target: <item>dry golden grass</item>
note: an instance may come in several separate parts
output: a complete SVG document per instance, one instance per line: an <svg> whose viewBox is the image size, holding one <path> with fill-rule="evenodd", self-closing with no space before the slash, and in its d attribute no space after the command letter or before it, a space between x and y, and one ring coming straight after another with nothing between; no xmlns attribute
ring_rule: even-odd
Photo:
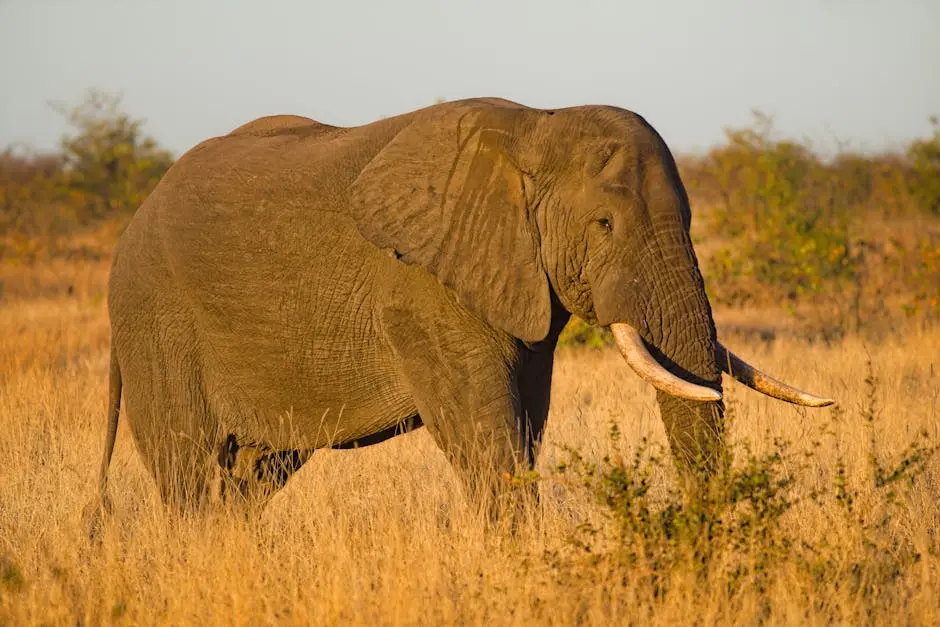
<svg viewBox="0 0 940 627"><path fill-rule="evenodd" d="M0 304L0 624L667 624L860 624L936 624L940 617L940 463L931 458L908 489L903 481L878 489L870 478L871 433L864 418L875 390L877 457L890 467L923 429L931 442L940 442L940 331L923 330L868 346L855 336L830 346L726 338L743 355L794 384L837 397L844 411L800 411L726 381L735 442L748 441L756 454L772 453L779 438L793 442L784 469L797 480L786 497L794 502L768 537L751 537L740 555L726 549L713 554L705 576L693 559L663 565L650 559L619 560L610 512L574 481L551 472L569 445L594 460L647 437L656 446L665 442L652 392L613 353L563 350L558 359L552 414L539 467L545 478L542 505L527 518L516 536L492 531L466 509L453 473L426 433L420 432L360 451L319 451L265 510L260 520L182 519L166 513L138 459L124 420L110 474L115 513L99 548L90 547L83 534L80 511L93 497L104 432L108 334L102 265L69 276L44 276L76 288ZM851 514L832 495L841 459L855 500ZM585 522L600 530L589 553L579 548ZM654 491L664 493L672 478L667 470L653 475ZM622 428L624 446L607 438L611 420ZM758 563L745 556L771 557L759 568L741 571L739 565ZM869 523L885 513L888 522L874 530ZM868 355L876 383L866 385ZM813 501L806 496L814 489L830 494Z"/></svg>

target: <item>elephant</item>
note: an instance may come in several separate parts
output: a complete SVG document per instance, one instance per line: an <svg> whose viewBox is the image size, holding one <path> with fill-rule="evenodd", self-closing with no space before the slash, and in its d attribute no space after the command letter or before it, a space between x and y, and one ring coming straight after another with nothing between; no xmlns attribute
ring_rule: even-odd
<svg viewBox="0 0 940 627"><path fill-rule="evenodd" d="M217 501L264 503L319 449L364 447L424 427L456 470L471 503L495 502L512 476L536 462L549 411L554 355L560 333L572 315L609 330L627 365L654 387L674 461L686 476L713 476L724 458L722 372L771 397L815 408L835 402L790 387L746 363L720 343L690 235L691 208L674 159L662 136L641 115L616 106L590 105L540 110L497 97L449 101L355 127L336 127L299 116L266 116L194 146L173 165L139 208L116 243L107 287L111 340L107 433L98 484L103 503L122 402L138 452L166 504L188 509Z"/></svg>

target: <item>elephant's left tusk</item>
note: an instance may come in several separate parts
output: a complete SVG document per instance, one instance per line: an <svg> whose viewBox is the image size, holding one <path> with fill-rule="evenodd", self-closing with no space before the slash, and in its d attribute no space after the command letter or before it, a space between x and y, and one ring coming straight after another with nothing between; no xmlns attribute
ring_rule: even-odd
<svg viewBox="0 0 940 627"><path fill-rule="evenodd" d="M716 401L721 400L723 394L712 388L694 384L672 374L656 361L646 348L641 337L633 327L624 323L616 323L609 325L617 347L627 363L639 376L661 391L676 397L697 401Z"/></svg>
<svg viewBox="0 0 940 627"><path fill-rule="evenodd" d="M835 403L833 399L816 396L792 387L770 376L742 360L719 342L717 346L716 357L721 370L748 387L771 397L799 405L813 407L824 407Z"/></svg>

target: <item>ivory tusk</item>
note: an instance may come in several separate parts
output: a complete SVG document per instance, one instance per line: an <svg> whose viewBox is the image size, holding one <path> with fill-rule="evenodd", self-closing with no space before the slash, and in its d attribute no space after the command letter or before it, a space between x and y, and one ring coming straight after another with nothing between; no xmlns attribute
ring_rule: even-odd
<svg viewBox="0 0 940 627"><path fill-rule="evenodd" d="M624 323L613 323L610 327L617 347L627 363L638 375L659 390L676 397L697 401L720 401L723 395L715 389L691 383L672 374L659 364L654 357L650 354L637 331L629 325Z"/></svg>
<svg viewBox="0 0 940 627"><path fill-rule="evenodd" d="M799 405L813 407L824 407L835 403L833 399L816 396L789 386L752 366L734 354L719 342L717 346L716 359L721 370L748 387L771 397Z"/></svg>

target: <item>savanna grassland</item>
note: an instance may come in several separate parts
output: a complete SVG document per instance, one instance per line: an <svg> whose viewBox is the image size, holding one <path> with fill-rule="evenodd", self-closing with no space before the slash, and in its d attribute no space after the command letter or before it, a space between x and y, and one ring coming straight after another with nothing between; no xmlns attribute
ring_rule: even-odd
<svg viewBox="0 0 940 627"><path fill-rule="evenodd" d="M0 451L0 624L258 624L645 623L932 624L940 619L940 464L930 448L940 442L940 331L914 331L872 344L852 335L833 344L726 337L738 350L785 379L836 396L840 409L804 411L728 384L732 438L736 443L736 474L728 480L735 494L693 506L670 494L671 466L648 460L633 468L637 450L655 455L666 443L652 392L611 349L561 348L549 427L540 464L543 504L532 509L515 537L505 530L492 533L466 508L451 469L424 431L359 451L319 451L256 521L232 519L185 520L166 513L122 423L111 474L116 513L97 550L85 541L80 511L92 499L103 440L108 343L103 263L74 269L73 293L6 302L0 310Z"/></svg>
<svg viewBox="0 0 940 627"><path fill-rule="evenodd" d="M695 208L694 234L722 340L744 357L788 383L838 399L835 407L807 411L760 395L725 379L733 466L711 492L690 500L679 495L652 389L632 373L604 336L573 323L558 354L550 420L536 474L542 502L529 505L516 530L492 529L466 506L454 473L423 430L359 451L319 451L257 518L182 518L163 509L123 420L110 475L114 512L97 546L87 542L81 511L94 497L104 435L109 337L106 303L108 251L135 204L156 182L170 158L140 133L139 123L99 108L76 113L77 135L63 143L62 155L29 158L8 154L0 169L0 437L0 624L940 624L940 226L938 133L901 154L821 160L803 146L771 139L764 128L729 133L728 145L681 164Z"/></svg>

